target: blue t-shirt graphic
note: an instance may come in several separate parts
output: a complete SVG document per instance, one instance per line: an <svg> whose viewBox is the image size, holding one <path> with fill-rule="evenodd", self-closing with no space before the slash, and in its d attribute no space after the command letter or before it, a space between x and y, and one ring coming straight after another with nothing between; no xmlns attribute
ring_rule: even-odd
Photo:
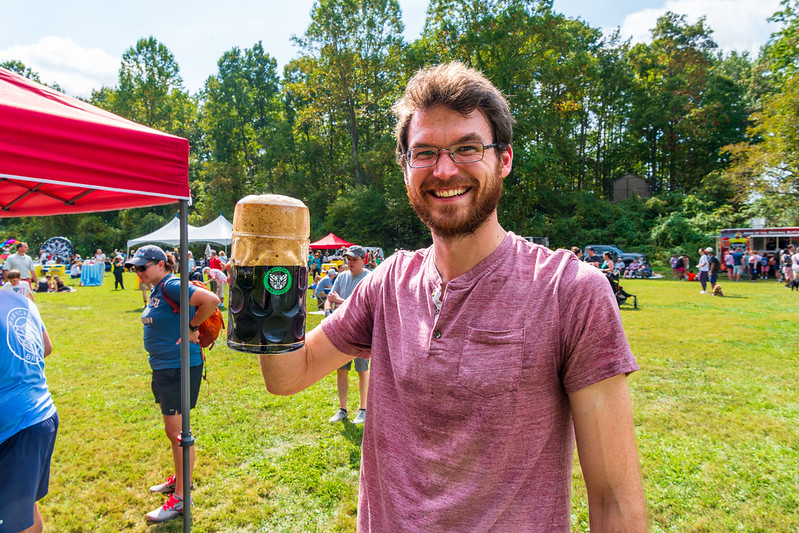
<svg viewBox="0 0 799 533"><path fill-rule="evenodd" d="M47 386L44 370L44 347L43 332L45 328L36 305L25 297L9 291L0 291L0 373L0 442L4 441L20 431L39 423L53 416L56 410Z"/></svg>

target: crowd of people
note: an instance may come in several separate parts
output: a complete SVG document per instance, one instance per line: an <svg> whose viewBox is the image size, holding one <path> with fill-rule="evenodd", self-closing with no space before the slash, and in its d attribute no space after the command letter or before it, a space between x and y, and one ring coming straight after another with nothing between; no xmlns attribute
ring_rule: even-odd
<svg viewBox="0 0 799 533"><path fill-rule="evenodd" d="M650 265L645 261L635 257L628 263L618 258L614 259L610 252L604 252L601 257L596 253L593 247L590 246L586 248L584 255L579 247L571 247L572 253L583 261L597 268L604 273L606 277L614 279L627 278L645 278L649 277L653 274Z"/></svg>
<svg viewBox="0 0 799 533"><path fill-rule="evenodd" d="M790 244L785 248L774 253L761 253L755 250L744 250L740 249L728 250L723 258L729 281L737 281L748 280L752 282L769 279L772 275L779 282L784 282L788 287L791 280L796 278L799 273L799 256L794 245Z"/></svg>

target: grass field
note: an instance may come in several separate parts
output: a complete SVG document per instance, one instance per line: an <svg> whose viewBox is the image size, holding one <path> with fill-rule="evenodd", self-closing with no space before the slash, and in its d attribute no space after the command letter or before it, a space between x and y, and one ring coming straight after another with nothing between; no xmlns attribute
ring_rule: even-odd
<svg viewBox="0 0 799 533"><path fill-rule="evenodd" d="M630 380L651 531L799 531L799 324L797 318L799 295L774 282L722 282L727 298L700 295L698 283L634 279L623 285L639 297L639 308L622 307L625 330L641 368ZM150 527L143 516L164 501L146 490L169 474L171 461L160 415L149 388L150 373L141 339L141 293L135 290L113 291L113 278L106 277L105 287L80 288L74 293L36 295L55 348L47 363L48 382L62 420L53 460L50 493L40 504L48 532L182 531L182 519ZM192 521L193 531L263 531L267 532L354 531L362 429L357 426L326 423L337 405L333 374L301 394L288 398L271 396L265 391L256 357L229 350L223 342L210 352L208 377L191 418L198 449ZM574 468L573 531L588 531L587 507L579 468ZM357 382L353 372L349 409L357 409ZM133 275L125 274L128 288L134 285ZM322 318L311 314L309 328Z"/></svg>

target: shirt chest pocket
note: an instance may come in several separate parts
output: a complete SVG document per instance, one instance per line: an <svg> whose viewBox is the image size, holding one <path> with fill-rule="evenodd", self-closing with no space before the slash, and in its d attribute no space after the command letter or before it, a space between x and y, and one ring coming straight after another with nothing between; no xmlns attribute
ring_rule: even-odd
<svg viewBox="0 0 799 533"><path fill-rule="evenodd" d="M465 343L461 351L458 372L458 382L466 389L482 397L490 397L516 390L519 385L522 367L525 334L523 329L510 331L491 331L468 327Z"/></svg>

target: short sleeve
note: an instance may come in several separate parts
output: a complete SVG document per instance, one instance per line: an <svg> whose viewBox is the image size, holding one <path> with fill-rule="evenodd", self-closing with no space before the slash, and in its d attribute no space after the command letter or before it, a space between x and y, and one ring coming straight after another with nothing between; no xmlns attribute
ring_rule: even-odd
<svg viewBox="0 0 799 533"><path fill-rule="evenodd" d="M561 374L564 389L570 393L616 375L630 373L639 369L623 329L618 306L609 282L601 272L589 266L574 261L566 270L564 285L561 289L560 300L562 323L563 348Z"/></svg>

